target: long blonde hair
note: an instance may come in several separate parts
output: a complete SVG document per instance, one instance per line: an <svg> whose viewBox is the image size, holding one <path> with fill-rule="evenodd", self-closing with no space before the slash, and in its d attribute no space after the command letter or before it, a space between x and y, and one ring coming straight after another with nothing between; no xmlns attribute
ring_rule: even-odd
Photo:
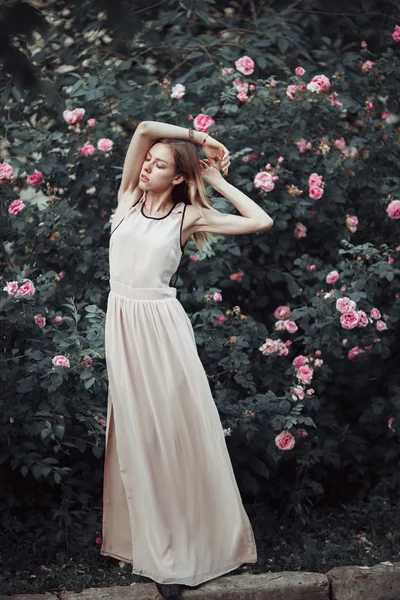
<svg viewBox="0 0 400 600"><path fill-rule="evenodd" d="M170 146L174 156L176 171L177 174L183 175L184 180L181 184L175 185L172 191L172 196L174 203L183 202L186 204L191 204L201 212L205 209L214 209L206 192L206 188L201 173L202 168L200 164L200 159L196 144L192 142L173 138L163 138L151 141L150 148L157 143L162 143ZM220 236L207 232L195 232L192 236L196 247L202 252L208 253L211 252L211 244L218 240Z"/></svg>

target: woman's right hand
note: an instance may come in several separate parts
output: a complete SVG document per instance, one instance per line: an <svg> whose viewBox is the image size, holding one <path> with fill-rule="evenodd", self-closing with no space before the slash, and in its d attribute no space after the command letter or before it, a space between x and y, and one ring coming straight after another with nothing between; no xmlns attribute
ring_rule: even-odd
<svg viewBox="0 0 400 600"><path fill-rule="evenodd" d="M228 168L230 164L229 151L224 145L210 136L208 136L205 141L201 147L205 155L209 160L210 164L215 167L218 171L222 170L222 171L225 176L228 172ZM221 167L217 164L216 160L220 161Z"/></svg>

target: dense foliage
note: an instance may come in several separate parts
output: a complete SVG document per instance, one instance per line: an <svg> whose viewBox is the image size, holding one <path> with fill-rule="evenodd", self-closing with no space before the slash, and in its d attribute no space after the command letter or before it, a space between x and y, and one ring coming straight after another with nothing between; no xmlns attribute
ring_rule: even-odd
<svg viewBox="0 0 400 600"><path fill-rule="evenodd" d="M181 264L177 286L180 299L192 320L200 353L219 410L241 491L247 499L283 501L302 515L308 502L341 500L366 494L381 482L391 491L398 491L400 385L398 381L400 298L400 178L398 172L400 134L397 113L400 34L394 23L384 23L378 34L370 23L356 40L347 23L340 38L320 29L325 17L265 9L244 32L234 9L210 12L209 2L189 16L171 2L171 12L160 13L144 30L130 58L118 56L110 33L101 28L105 14L88 14L78 28L76 14L67 11L54 18L47 42L38 37L31 51L43 78L50 78L59 104L42 95L27 103L23 91L10 81L3 87L5 140L0 175L2 198L0 226L3 251L0 310L3 351L1 357L0 504L3 525L17 532L24 526L27 507L31 515L50 510L54 521L41 524L64 539L67 524L70 538L77 540L99 528L107 391L103 330L108 291L108 240L125 150L138 121L158 120L208 131L230 148L232 165L227 179L261 205L276 222L269 232L246 236L222 236L211 256L201 255L191 243ZM156 33L164 38L162 51L149 52ZM235 212L224 198L214 198L216 209Z"/></svg>

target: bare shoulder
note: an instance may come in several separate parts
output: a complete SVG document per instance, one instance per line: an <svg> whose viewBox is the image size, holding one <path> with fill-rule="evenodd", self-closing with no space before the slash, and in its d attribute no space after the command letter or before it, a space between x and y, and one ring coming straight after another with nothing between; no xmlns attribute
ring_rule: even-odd
<svg viewBox="0 0 400 600"><path fill-rule="evenodd" d="M128 204L131 206L139 200L143 193L143 191L137 186L132 189L128 189L123 192L119 192L118 197L118 209L122 208Z"/></svg>
<svg viewBox="0 0 400 600"><path fill-rule="evenodd" d="M131 207L138 202L142 195L142 191L138 187L133 190L129 190L120 196L118 200L118 205L114 213L113 220L111 228L111 234L116 227L126 215Z"/></svg>
<svg viewBox="0 0 400 600"><path fill-rule="evenodd" d="M184 229L188 232L189 236L196 232L200 223L203 218L203 213L196 207L189 203L186 207L185 218ZM201 209L204 211L205 209Z"/></svg>

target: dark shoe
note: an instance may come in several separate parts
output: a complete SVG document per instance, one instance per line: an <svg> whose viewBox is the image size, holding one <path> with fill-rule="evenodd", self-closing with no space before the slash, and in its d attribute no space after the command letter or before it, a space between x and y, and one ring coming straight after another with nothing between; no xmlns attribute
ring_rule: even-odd
<svg viewBox="0 0 400 600"><path fill-rule="evenodd" d="M162 584L156 583L156 586L159 592L162 596L164 598L173 599L177 599L181 597L181 591L183 586L179 584Z"/></svg>

